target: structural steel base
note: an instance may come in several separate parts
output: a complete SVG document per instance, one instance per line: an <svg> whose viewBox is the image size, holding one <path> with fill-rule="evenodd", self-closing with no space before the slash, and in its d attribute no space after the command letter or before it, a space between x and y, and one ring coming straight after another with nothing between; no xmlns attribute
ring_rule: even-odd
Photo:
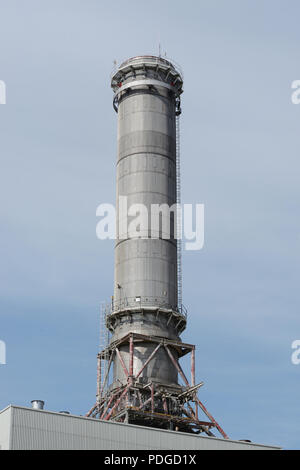
<svg viewBox="0 0 300 470"><path fill-rule="evenodd" d="M195 346L162 338L143 335L135 333L130 333L109 346L98 354L97 393L97 402L86 416L96 418L153 427L193 433L204 433L210 436L214 436L212 429L216 428L224 439L228 439L227 435L198 398L197 393L203 382L195 385ZM143 384L139 379L143 371L154 357L160 348L165 348L172 362L176 368L183 381L185 386L176 385L172 386L151 382ZM156 347L135 377L133 374L134 346L141 341L156 343ZM127 383L115 388L106 389L111 365L118 357L127 378ZM191 384L190 384L172 350L176 350L179 358L191 352ZM129 344L130 359L128 371L118 347L125 344ZM107 371L102 385L101 383L101 367L108 360ZM204 421L199 418L200 409L206 416L209 421Z"/></svg>

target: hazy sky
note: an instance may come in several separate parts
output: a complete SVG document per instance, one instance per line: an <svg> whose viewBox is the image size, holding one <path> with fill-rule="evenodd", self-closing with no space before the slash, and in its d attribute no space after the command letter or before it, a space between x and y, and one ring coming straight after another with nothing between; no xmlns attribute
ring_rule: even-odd
<svg viewBox="0 0 300 470"><path fill-rule="evenodd" d="M134 55L158 53L158 45L184 69L183 112L181 122L182 192L185 203L205 203L205 248L198 252L185 252L183 258L184 302L190 314L184 340L197 345L197 380L206 382L199 395L230 437L300 449L299 397L300 393L300 367L291 364L291 343L300 337L299 301L300 245L299 195L299 138L300 106L291 104L291 82L299 78L299 1L268 0L145 1L53 0L0 0L0 78L7 84L7 105L0 105L1 204L0 209L1 238L0 253L0 339L7 343L7 365L0 365L0 409L10 403L28 406L31 399L45 399L47 409L83 414L95 403L96 375L100 301L109 300L113 289L113 242L96 240L96 207L103 202L114 203L115 193L116 117L113 110L110 77L114 60L121 61Z"/></svg>

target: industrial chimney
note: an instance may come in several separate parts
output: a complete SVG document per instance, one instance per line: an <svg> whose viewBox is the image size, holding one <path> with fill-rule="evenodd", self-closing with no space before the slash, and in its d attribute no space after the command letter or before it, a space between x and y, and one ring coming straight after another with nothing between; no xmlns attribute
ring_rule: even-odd
<svg viewBox="0 0 300 470"><path fill-rule="evenodd" d="M179 116L181 112L180 98L183 91L183 78L179 68L164 58L151 56L138 56L125 61L113 74L111 84L114 94L113 105L118 117L117 184L117 237L115 247L115 276L113 301L110 310L106 316L106 325L111 334L110 344L98 355L98 379L97 402L87 415L99 418L191 432L203 432L212 436L211 428L217 427L223 437L227 436L197 397L197 391L203 383L195 385L195 346L182 343L180 336L186 325L186 312L181 303L180 241L177 237L180 212L175 204L180 203L179 144ZM179 363L179 358L191 353L191 383L186 377ZM198 421L198 407L209 417L209 421ZM131 222L140 217L139 231ZM152 217L154 213L158 216L155 224Z"/></svg>
<svg viewBox="0 0 300 470"><path fill-rule="evenodd" d="M178 304L177 291L177 242L174 236L175 214L167 210L160 217L160 223L155 234L151 225L151 209L156 205L171 208L176 202L176 116L180 111L180 96L183 84L181 76L171 63L161 58L144 56L131 59L122 64L112 79L112 87L115 93L114 105L118 113L117 197L117 239L115 249L115 282L113 310L108 319L108 327L112 333L111 344L130 333L138 333L149 338L153 336L177 341L186 324L186 318ZM139 382L146 384L151 382L178 387L177 371L163 347L139 375ZM130 219L126 213L136 204L145 206L148 215L146 232L132 233L130 229ZM156 344L146 338L136 346L133 361L133 375L136 375L156 348ZM120 360L114 360L114 388L127 383L126 373ZM122 344L119 349L127 369L130 370L130 353L128 344ZM170 235L161 232L170 224ZM164 235L169 235L165 240Z"/></svg>

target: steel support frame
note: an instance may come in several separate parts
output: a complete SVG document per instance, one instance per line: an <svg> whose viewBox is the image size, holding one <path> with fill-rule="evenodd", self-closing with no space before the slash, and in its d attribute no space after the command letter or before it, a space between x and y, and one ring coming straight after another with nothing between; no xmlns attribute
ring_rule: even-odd
<svg viewBox="0 0 300 470"><path fill-rule="evenodd" d="M192 428L196 428L198 432L204 432L210 436L214 436L210 429L216 428L224 439L228 439L227 435L197 396L198 389L202 384L195 385L195 346L177 341L134 333L129 333L114 343L110 344L107 348L98 354L97 389L97 402L86 415L86 417L97 417L106 421L111 420L123 421L126 417L126 422L133 416L138 415L139 419L149 420L157 426L164 426L167 421L183 426L190 426L192 432ZM138 383L138 379L147 366L155 356L161 347L165 349L171 361L185 384L178 391L170 390L166 386L151 382L147 386L142 386ZM134 377L134 346L142 341L157 343L156 347ZM119 360L123 369L127 382L116 389L105 392L105 388L113 360ZM176 357L173 353L175 349L179 359L190 352L191 356L191 382L190 384ZM119 347L125 344L129 344L129 371L121 355ZM101 360L110 360L102 388L99 379L101 375ZM175 401L181 411L181 416L170 414L169 404ZM163 412L155 412L155 399L161 401ZM209 422L199 420L198 413L200 409L209 418ZM139 407L133 405L131 399L135 400L138 395ZM182 414L186 415L184 419Z"/></svg>

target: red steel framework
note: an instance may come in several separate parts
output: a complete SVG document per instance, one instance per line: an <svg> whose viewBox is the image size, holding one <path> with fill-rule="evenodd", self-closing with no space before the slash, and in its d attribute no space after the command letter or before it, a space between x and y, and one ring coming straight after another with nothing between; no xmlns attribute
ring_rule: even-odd
<svg viewBox="0 0 300 470"><path fill-rule="evenodd" d="M98 418L106 421L111 420L126 423L132 423L154 427L199 434L203 433L214 437L212 429L216 428L223 438L228 439L227 435L197 396L199 388L203 386L203 382L195 384L195 346L177 341L134 333L129 333L121 339L111 344L98 354L97 383L97 402L86 415L86 417ZM140 379L142 373L155 356L160 348L164 348L184 383L184 386L173 387L151 382L144 384ZM157 345L136 375L133 374L134 366L134 346L142 342L150 342ZM107 387L112 362L119 360L128 382L113 389ZM180 358L191 353L191 382L190 384L176 357ZM127 368L119 348L125 345L129 345L129 367ZM104 382L101 385L101 368L104 361L108 361ZM206 415L209 421L198 419L200 410Z"/></svg>

